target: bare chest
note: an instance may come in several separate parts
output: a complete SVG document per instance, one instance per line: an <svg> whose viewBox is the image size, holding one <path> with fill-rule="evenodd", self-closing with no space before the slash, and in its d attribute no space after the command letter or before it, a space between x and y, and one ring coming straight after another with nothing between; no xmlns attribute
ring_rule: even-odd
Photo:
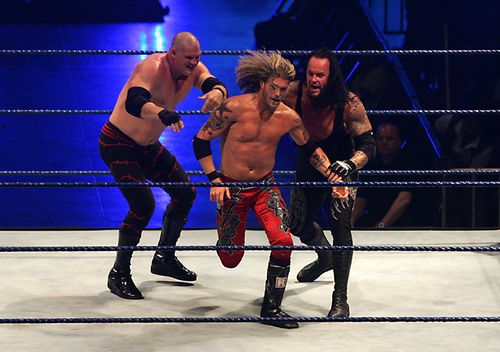
<svg viewBox="0 0 500 352"><path fill-rule="evenodd" d="M237 123L234 127L233 132L236 139L243 143L258 142L268 144L277 144L283 135L289 132L290 128L288 124L281 121L273 120L268 121L256 120L248 120L246 121Z"/></svg>
<svg viewBox="0 0 500 352"><path fill-rule="evenodd" d="M193 86L193 79L188 79L181 82L176 83L171 81L163 80L157 80L152 87L151 91L152 97L152 101L156 104L170 110L175 110L176 106L188 95Z"/></svg>

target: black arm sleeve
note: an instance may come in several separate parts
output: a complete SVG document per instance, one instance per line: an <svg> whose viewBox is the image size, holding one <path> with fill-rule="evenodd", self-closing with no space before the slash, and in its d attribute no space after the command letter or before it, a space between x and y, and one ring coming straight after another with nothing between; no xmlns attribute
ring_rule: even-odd
<svg viewBox="0 0 500 352"><path fill-rule="evenodd" d="M141 118L141 112L142 106L146 103L150 101L151 97L151 93L146 89L142 87L135 86L128 89L127 96L125 103L125 108L128 113L136 117Z"/></svg>
<svg viewBox="0 0 500 352"><path fill-rule="evenodd" d="M195 134L193 141L193 147L195 156L198 160L208 156L213 154L212 153L211 148L210 141L198 138Z"/></svg>
<svg viewBox="0 0 500 352"><path fill-rule="evenodd" d="M376 147L375 140L373 136L373 133L371 131L362 134L353 138L355 150L360 151L361 151L367 155L369 160L371 160L375 157L376 153Z"/></svg>
<svg viewBox="0 0 500 352"><path fill-rule="evenodd" d="M310 158L311 156L318 147L310 138L308 141L308 142L303 145L297 145L299 149L300 148L303 151L307 158Z"/></svg>

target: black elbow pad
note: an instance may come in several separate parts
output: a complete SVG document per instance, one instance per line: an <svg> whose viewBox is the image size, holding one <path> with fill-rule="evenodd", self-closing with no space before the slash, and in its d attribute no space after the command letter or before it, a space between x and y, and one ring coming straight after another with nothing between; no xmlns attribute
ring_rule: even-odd
<svg viewBox="0 0 500 352"><path fill-rule="evenodd" d="M210 141L198 138L195 134L193 141L193 147L195 156L197 160L201 159L208 156L212 155Z"/></svg>
<svg viewBox="0 0 500 352"><path fill-rule="evenodd" d="M151 97L151 93L146 89L142 87L135 86L128 89L127 96L125 103L125 108L128 113L136 117L141 118L141 112L142 106L146 103L150 101Z"/></svg>
<svg viewBox="0 0 500 352"><path fill-rule="evenodd" d="M303 151L307 158L310 158L311 156L318 147L313 141L309 139L308 142L303 145L297 145L299 149L300 149Z"/></svg>
<svg viewBox="0 0 500 352"><path fill-rule="evenodd" d="M369 160L371 160L375 157L376 153L376 146L372 131L369 131L353 138L355 150L360 151L361 151L367 155Z"/></svg>

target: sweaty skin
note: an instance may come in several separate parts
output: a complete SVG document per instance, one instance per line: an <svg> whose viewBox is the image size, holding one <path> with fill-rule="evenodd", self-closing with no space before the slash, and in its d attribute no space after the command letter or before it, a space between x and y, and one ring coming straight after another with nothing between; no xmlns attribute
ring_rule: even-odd
<svg viewBox="0 0 500 352"><path fill-rule="evenodd" d="M212 140L221 135L222 152L221 169L223 174L233 179L243 181L254 181L260 179L272 171L275 163L275 156L278 143L284 134L289 133L294 141L299 145L303 145L309 140L309 136L296 112L285 105L281 101L288 87L288 81L281 78L271 78L266 82L261 84L261 89L258 93L245 94L228 99L215 111L211 115L197 135L201 139ZM325 175L329 175L328 180L334 182L335 176L326 169L331 163L321 149L317 148L310 160L314 167ZM229 189L225 187L211 187L210 200L220 203L224 200L224 196L230 197ZM216 169L211 155L199 160L206 175ZM213 182L222 182L219 178Z"/></svg>
<svg viewBox="0 0 500 352"><path fill-rule="evenodd" d="M173 42L172 46L166 54L154 54L137 64L131 76L122 89L110 118L110 122L117 127L137 143L144 146L149 145L157 141L165 127L159 118L158 113L164 108L170 111L175 111L176 107L187 95L193 87L200 89L203 82L207 77L214 77L200 60L201 51L198 40L191 33L183 32L177 35ZM131 115L125 110L125 105L128 89L134 86L146 88L151 94L150 102L143 105L141 112L141 119ZM219 89L213 89L199 98L206 101L201 111L211 111L223 101L224 95ZM179 132L184 126L182 120L170 126L174 132ZM222 89L226 91L224 87L217 85Z"/></svg>

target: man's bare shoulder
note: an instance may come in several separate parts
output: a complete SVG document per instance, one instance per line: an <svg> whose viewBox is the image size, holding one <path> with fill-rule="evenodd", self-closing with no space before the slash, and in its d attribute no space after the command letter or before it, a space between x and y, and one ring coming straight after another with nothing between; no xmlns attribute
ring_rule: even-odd
<svg viewBox="0 0 500 352"><path fill-rule="evenodd" d="M281 103L276 111L280 113L280 118L285 118L290 121L293 125L298 125L301 123L301 119L297 112L288 106L284 103Z"/></svg>
<svg viewBox="0 0 500 352"><path fill-rule="evenodd" d="M293 108L296 104L297 96L298 98L299 86L299 81L295 81L291 82L288 88L286 97L283 101L285 104Z"/></svg>
<svg viewBox="0 0 500 352"><path fill-rule="evenodd" d="M253 94L243 94L239 95L233 96L226 100L229 106L236 110L247 110L251 109L255 107L255 98Z"/></svg>
<svg viewBox="0 0 500 352"><path fill-rule="evenodd" d="M233 121L236 121L241 119L245 112L251 109L250 103L251 99L251 94L244 94L242 95L232 96L224 101L217 110L217 116Z"/></svg>
<svg viewBox="0 0 500 352"><path fill-rule="evenodd" d="M365 112L365 108L358 95L354 94L354 93L349 91L348 93L345 111L348 114L364 114Z"/></svg>
<svg viewBox="0 0 500 352"><path fill-rule="evenodd" d="M200 61L196 67L194 71L196 76L199 76L203 74L207 74L209 72L207 67L204 63Z"/></svg>
<svg viewBox="0 0 500 352"><path fill-rule="evenodd" d="M294 81L290 83L287 92L287 94L298 95L299 85L299 81Z"/></svg>
<svg viewBox="0 0 500 352"><path fill-rule="evenodd" d="M159 69L161 65L162 59L162 58L161 54L153 54L138 63L135 67L134 72L136 74L142 75L155 74Z"/></svg>

